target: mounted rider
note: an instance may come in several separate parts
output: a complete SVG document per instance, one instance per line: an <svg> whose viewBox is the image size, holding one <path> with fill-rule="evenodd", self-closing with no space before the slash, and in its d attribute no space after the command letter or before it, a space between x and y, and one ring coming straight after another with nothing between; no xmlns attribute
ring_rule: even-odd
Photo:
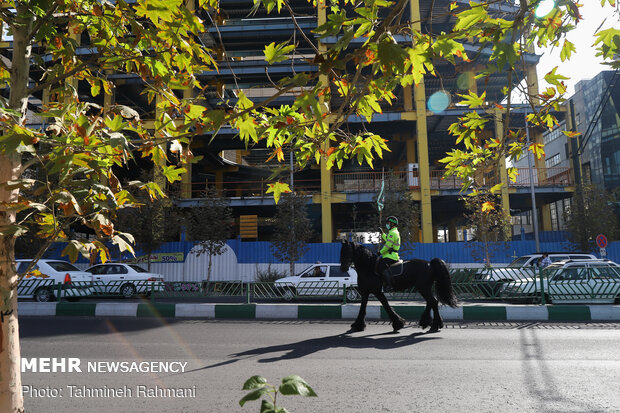
<svg viewBox="0 0 620 413"><path fill-rule="evenodd" d="M375 272L383 278L384 290L386 292L392 291L391 275L389 270L389 266L399 261L399 257L398 252L401 244L400 235L397 227L398 225L398 219L393 216L389 216L386 221L387 235L381 228L382 238L385 243L380 252L381 257L376 263Z"/></svg>

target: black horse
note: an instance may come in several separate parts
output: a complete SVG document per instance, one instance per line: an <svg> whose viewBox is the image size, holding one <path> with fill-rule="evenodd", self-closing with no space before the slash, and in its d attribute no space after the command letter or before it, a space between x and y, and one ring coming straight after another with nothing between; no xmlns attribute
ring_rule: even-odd
<svg viewBox="0 0 620 413"><path fill-rule="evenodd" d="M420 318L419 324L422 328L431 327L430 332L435 332L444 326L438 308L438 300L432 291L433 283L440 302L451 307L457 307L457 301L452 289L449 271L443 260L434 257L430 262L418 259L404 262L402 274L393 277L392 284L395 291L402 291L414 286L426 301L426 307ZM366 326L365 322L366 308L369 296L372 292L381 303L390 317L394 331L400 330L404 325L404 319L394 312L382 290L382 279L374 271L377 256L364 246L354 242L343 241L340 256L341 271L346 272L353 262L358 276L358 290L362 298L360 309L357 319L351 326L353 331L363 331ZM429 314L433 310L433 317Z"/></svg>

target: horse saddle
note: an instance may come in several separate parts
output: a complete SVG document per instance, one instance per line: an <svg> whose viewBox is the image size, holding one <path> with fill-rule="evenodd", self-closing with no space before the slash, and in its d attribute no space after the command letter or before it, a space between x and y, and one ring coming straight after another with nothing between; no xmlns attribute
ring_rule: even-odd
<svg viewBox="0 0 620 413"><path fill-rule="evenodd" d="M390 275L393 276L398 276L402 274L403 273L404 263L401 259L399 261L393 264L389 267Z"/></svg>

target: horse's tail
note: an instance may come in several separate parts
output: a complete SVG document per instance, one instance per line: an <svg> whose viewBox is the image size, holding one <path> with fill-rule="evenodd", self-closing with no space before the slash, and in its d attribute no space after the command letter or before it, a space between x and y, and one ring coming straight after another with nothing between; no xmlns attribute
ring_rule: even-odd
<svg viewBox="0 0 620 413"><path fill-rule="evenodd" d="M440 302L453 308L457 306L457 300L453 290L449 271L444 261L438 258L435 258L431 260L430 264L435 283L436 292Z"/></svg>

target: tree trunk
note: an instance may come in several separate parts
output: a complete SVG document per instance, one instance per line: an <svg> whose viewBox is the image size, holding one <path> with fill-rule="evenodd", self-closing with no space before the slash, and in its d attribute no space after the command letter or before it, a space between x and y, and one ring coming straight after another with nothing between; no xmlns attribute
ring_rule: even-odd
<svg viewBox="0 0 620 413"><path fill-rule="evenodd" d="M3 412L23 412L23 399L21 389L19 332L17 312L17 290L11 286L17 282L14 261L14 236L0 236L0 327L1 331L0 342L0 404ZM14 222L14 215L3 211L0 214L0 226L10 222ZM4 181L7 161L5 157L0 156L0 180ZM5 197L6 191L0 191L0 200Z"/></svg>
<svg viewBox="0 0 620 413"><path fill-rule="evenodd" d="M15 258L14 254L15 240L14 235L0 235L0 325L1 329L0 342L0 405L3 412L24 412L23 399L21 389L20 356L17 298L17 275L15 269ZM20 111L22 120L26 118L31 47L28 36L32 29L33 18L26 5L15 1L16 9L16 16L13 29L13 55L11 65L11 86L9 98L9 108ZM21 156L16 153L0 154L0 183L20 179ZM6 205L17 202L18 190L8 190L0 188L0 205ZM14 211L0 207L0 227L11 225L15 223L16 216Z"/></svg>
<svg viewBox="0 0 620 413"><path fill-rule="evenodd" d="M291 260L289 266L290 276L294 276L295 274L295 262Z"/></svg>
<svg viewBox="0 0 620 413"><path fill-rule="evenodd" d="M11 235L0 235L0 325L1 329L0 344L0 404L3 412L23 412L23 399L21 391L20 357L19 333L17 311L17 289L13 287L17 284L14 250L15 237ZM19 178L20 158L16 153L8 156L0 154L0 182L5 182ZM15 212L0 208L0 227L15 224ZM17 201L18 190L8 191L0 188L0 204L4 204Z"/></svg>
<svg viewBox="0 0 620 413"><path fill-rule="evenodd" d="M207 277L207 282L209 282L211 277L212 261L213 254L210 251L209 254L208 268Z"/></svg>

